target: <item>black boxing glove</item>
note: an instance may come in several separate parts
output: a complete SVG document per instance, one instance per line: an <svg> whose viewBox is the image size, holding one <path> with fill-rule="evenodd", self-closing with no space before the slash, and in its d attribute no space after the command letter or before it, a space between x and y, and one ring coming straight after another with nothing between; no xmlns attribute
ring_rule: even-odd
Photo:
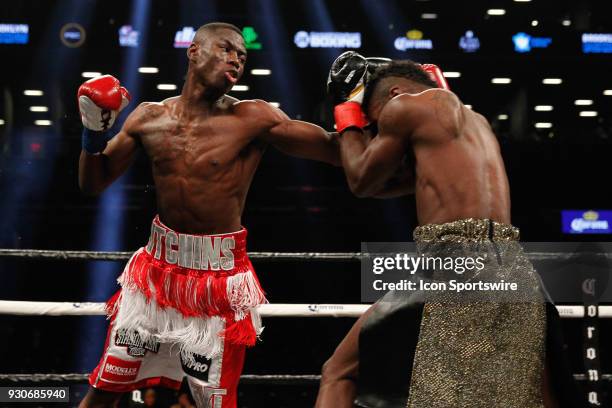
<svg viewBox="0 0 612 408"><path fill-rule="evenodd" d="M367 62L365 58L359 54L353 51L347 51L342 54L333 62L328 76L327 85L327 90L332 96L336 105L334 109L334 114L336 125L336 129L340 134L345 130L349 128L362 128L366 126L368 122L361 108L361 103L367 72Z"/></svg>
<svg viewBox="0 0 612 408"><path fill-rule="evenodd" d="M335 103L338 104L349 101L361 103L367 72L367 61L363 56L356 52L352 51L347 51L342 54L333 62L329 72L327 83L327 91L333 98Z"/></svg>

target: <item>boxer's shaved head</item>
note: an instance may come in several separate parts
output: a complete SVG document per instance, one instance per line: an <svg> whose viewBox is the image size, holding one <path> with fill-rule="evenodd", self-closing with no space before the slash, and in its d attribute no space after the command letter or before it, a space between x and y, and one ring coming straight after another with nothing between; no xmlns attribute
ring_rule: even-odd
<svg viewBox="0 0 612 408"><path fill-rule="evenodd" d="M238 27L234 25L229 23L219 22L213 22L205 24L199 27L194 37L193 42L202 43L208 36L208 35L220 29L228 29L234 31L242 36L242 32Z"/></svg>
<svg viewBox="0 0 612 408"><path fill-rule="evenodd" d="M247 55L244 39L239 28L232 24L221 22L214 22L203 25L197 30L191 43L186 52L189 61L188 74L196 77L198 82L206 87L209 97L216 100L223 94L228 92L241 77L244 71Z"/></svg>
<svg viewBox="0 0 612 408"><path fill-rule="evenodd" d="M430 77L428 73L423 70L419 64L409 60L395 60L379 68L375 72L366 84L363 101L363 110L367 113L369 108L375 101L388 96L390 88L396 84L398 79L402 79L410 81L426 88L436 88L439 86Z"/></svg>

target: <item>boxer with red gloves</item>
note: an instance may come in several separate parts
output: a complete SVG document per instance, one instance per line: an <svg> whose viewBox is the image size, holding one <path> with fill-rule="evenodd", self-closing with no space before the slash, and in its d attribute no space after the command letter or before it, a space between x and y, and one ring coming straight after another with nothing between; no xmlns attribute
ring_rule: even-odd
<svg viewBox="0 0 612 408"><path fill-rule="evenodd" d="M142 387L163 386L178 389L186 375L198 408L236 408L237 387L244 361L245 347L254 345L262 327L256 306L267 302L246 252L246 229L242 228L241 216L252 179L267 146L272 145L288 154L340 165L338 141L319 126L291 119L279 109L261 100L239 101L227 94L244 73L247 55L241 30L229 23L211 23L200 27L187 51L188 70L181 94L156 103L142 103L132 111L118 132L109 141L107 136L118 114L129 101L129 94L114 77L105 76L87 81L78 91L79 106L84 128L79 168L79 185L84 192L98 194L128 169L137 151L142 148L150 160L156 189L159 216L152 221L149 243L134 254L119 280L122 289L107 303L111 319L102 359L89 378L91 388L79 407L83 408L116 406L123 393Z"/></svg>
<svg viewBox="0 0 612 408"><path fill-rule="evenodd" d="M475 241L483 248L493 248L493 255L479 274L494 280L509 276L522 282L522 290L530 294L530 302L484 302L473 304L458 301L426 302L422 291L390 291L358 320L323 367L316 408L364 407L368 408L529 407L577 407L575 390L557 331L559 317L553 304L546 299L537 274L521 251L518 242L518 230L510 225L510 203L508 182L498 143L486 119L465 106L454 93L450 92L440 69L433 65L421 65L408 60L384 62L372 73L368 72L368 60L354 51L340 56L331 67L327 86L337 102L334 112L339 137L342 163L350 189L359 197L379 196L385 188L387 197L415 193L418 224L413 234L420 256L447 256L436 247ZM397 181L396 173L406 168L406 161L411 174ZM503 242L508 251L500 251L497 242ZM392 181L395 189L387 188Z"/></svg>

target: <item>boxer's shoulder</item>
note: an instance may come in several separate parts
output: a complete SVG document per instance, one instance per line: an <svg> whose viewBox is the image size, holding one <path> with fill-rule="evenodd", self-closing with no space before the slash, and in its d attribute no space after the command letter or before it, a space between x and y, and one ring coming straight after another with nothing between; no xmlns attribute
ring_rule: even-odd
<svg viewBox="0 0 612 408"><path fill-rule="evenodd" d="M394 129L403 129L410 130L419 126L430 114L431 109L418 94L410 94L406 93L395 96L386 103L380 114L379 123L379 128Z"/></svg>
<svg viewBox="0 0 612 408"><path fill-rule="evenodd" d="M142 126L150 123L164 114L167 110L167 108L164 104L164 102L141 102L129 115L125 122L124 127L129 132L136 133L140 133Z"/></svg>
<svg viewBox="0 0 612 408"><path fill-rule="evenodd" d="M256 99L250 100L241 100L233 105L234 113L238 116L249 120L249 121L265 123L273 122L285 119L286 115L279 109L264 100Z"/></svg>
<svg viewBox="0 0 612 408"><path fill-rule="evenodd" d="M458 134L464 120L464 108L457 96L450 91L434 88L415 94L406 93L398 95L390 100L384 107L379 120L379 128L393 129L400 130L415 137L438 140L442 134L445 139L450 135L454 136ZM434 131L437 127L441 131Z"/></svg>
<svg viewBox="0 0 612 408"><path fill-rule="evenodd" d="M144 102L140 103L136 109L139 110L138 116L142 119L146 119L149 120L158 117L167 113L176 102L178 99L178 97L171 97L173 98L168 98L160 102Z"/></svg>

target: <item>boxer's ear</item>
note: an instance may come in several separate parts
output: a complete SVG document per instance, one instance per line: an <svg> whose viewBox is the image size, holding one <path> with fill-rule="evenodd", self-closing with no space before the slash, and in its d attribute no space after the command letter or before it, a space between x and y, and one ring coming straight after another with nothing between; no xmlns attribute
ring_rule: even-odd
<svg viewBox="0 0 612 408"><path fill-rule="evenodd" d="M398 95L405 93L399 85L395 85L391 87L390 87L388 91L388 95L389 99L391 99Z"/></svg>
<svg viewBox="0 0 612 408"><path fill-rule="evenodd" d="M196 56L198 52L198 47L200 46L194 42L192 42L187 49L186 53L187 57L190 62L196 62Z"/></svg>

